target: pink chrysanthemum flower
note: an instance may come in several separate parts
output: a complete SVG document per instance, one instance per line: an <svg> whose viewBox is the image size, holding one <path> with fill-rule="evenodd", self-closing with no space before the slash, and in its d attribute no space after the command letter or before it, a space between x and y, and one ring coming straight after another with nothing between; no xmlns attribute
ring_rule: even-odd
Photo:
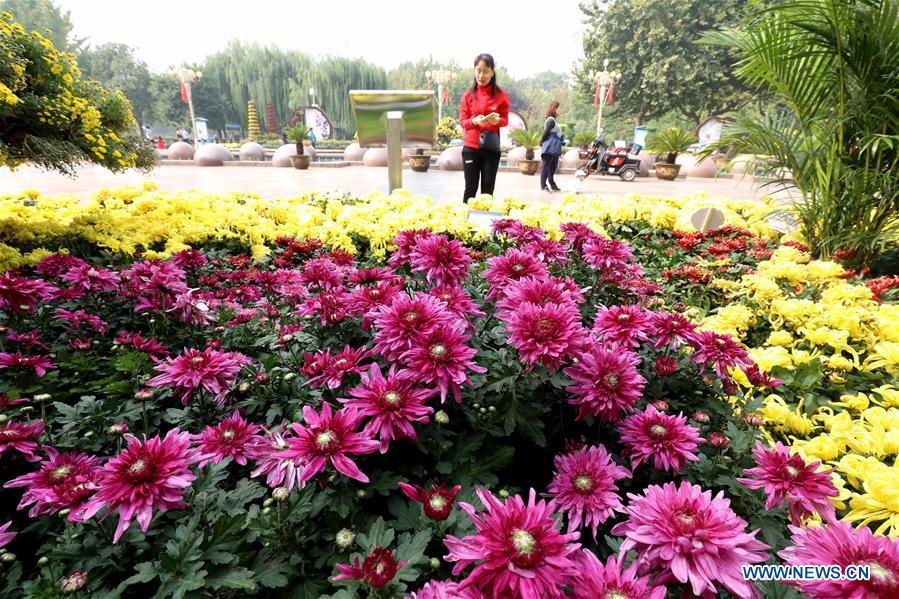
<svg viewBox="0 0 899 599"><path fill-rule="evenodd" d="M50 360L48 356L39 355L25 356L18 352L11 353L0 353L0 369L15 367L20 367L33 368L36 376L40 378L44 376L48 370L58 368Z"/></svg>
<svg viewBox="0 0 899 599"><path fill-rule="evenodd" d="M107 323L97 316L90 314L83 310L70 311L63 309L57 309L53 320L61 320L67 322L70 326L68 332L80 331L89 328L101 333L107 332L108 328Z"/></svg>
<svg viewBox="0 0 899 599"><path fill-rule="evenodd" d="M0 525L0 548L10 543L15 537L19 533L12 531L14 532L7 532L12 524L12 520L4 524Z"/></svg>
<svg viewBox="0 0 899 599"><path fill-rule="evenodd" d="M45 424L43 419L28 423L22 423L10 421L0 424L0 457L8 449L16 450L28 461L32 462L39 461L40 457L34 454L41 448L37 441L43 433Z"/></svg>
<svg viewBox="0 0 899 599"><path fill-rule="evenodd" d="M747 351L736 341L728 335L723 335L710 331L698 332L690 344L697 350L692 354L690 359L701 366L713 364L715 371L720 378L725 379L729 378L728 370L733 366L749 367L752 363Z"/></svg>
<svg viewBox="0 0 899 599"><path fill-rule="evenodd" d="M638 347L641 342L647 340L651 324L651 314L645 312L637 306L628 305L624 306L612 306L608 308L601 308L596 314L593 331L606 343L614 343L620 346L634 348Z"/></svg>
<svg viewBox="0 0 899 599"><path fill-rule="evenodd" d="M88 264L84 260L68 254L57 253L41 259L35 266L35 270L44 277L53 278L59 278L65 273L73 269Z"/></svg>
<svg viewBox="0 0 899 599"><path fill-rule="evenodd" d="M579 354L577 363L565 369L564 373L574 380L574 385L565 389L575 396L568 401L579 408L578 419L581 420L589 416L599 417L606 421L617 422L624 412L632 411L635 403L642 395L645 379L636 371L641 359L629 350L612 345L604 346L596 344L589 350Z"/></svg>
<svg viewBox="0 0 899 599"><path fill-rule="evenodd" d="M141 263L133 263L130 268L121 273L124 290L128 296L136 298L134 312L169 309L173 304L177 295L185 292L188 288L185 281L186 273L171 262L156 262L146 261Z"/></svg>
<svg viewBox="0 0 899 599"><path fill-rule="evenodd" d="M236 410L233 415L214 426L207 426L202 432L195 436L197 446L201 453L201 459L197 466L201 468L210 463L218 464L224 459L230 457L238 464L245 465L250 454L250 449L259 440L258 433L261 427L251 423L247 423Z"/></svg>
<svg viewBox="0 0 899 599"><path fill-rule="evenodd" d="M302 274L298 281L311 289L320 289L324 290L342 287L343 277L339 274L340 270L334 262L327 258L316 258L308 261L304 264Z"/></svg>
<svg viewBox="0 0 899 599"><path fill-rule="evenodd" d="M214 320L207 302L197 295L195 289L190 289L176 296L174 305L166 311L169 313L173 313L181 323L190 324L197 326L204 326Z"/></svg>
<svg viewBox="0 0 899 599"><path fill-rule="evenodd" d="M428 294L438 299L444 303L449 311L461 320L466 320L470 318L483 318L486 314L479 310L479 306L461 287L437 286L431 289Z"/></svg>
<svg viewBox="0 0 899 599"><path fill-rule="evenodd" d="M165 387L173 389L175 394L179 395L183 405L187 405L188 401L198 388L202 388L213 395L217 404L224 404L226 396L240 372L242 366L253 362L250 358L237 352L224 352L209 348L202 350L185 348L184 352L175 358L166 358L158 363L155 368L161 374L149 380L147 385L153 387Z"/></svg>
<svg viewBox="0 0 899 599"><path fill-rule="evenodd" d="M665 599L667 589L663 586L654 586L649 576L640 576L637 571L637 564L633 562L629 568L624 569L624 558L622 554L609 556L605 563L601 562L594 553L586 549L582 549L575 556L577 567L577 574L573 577L572 584L575 599Z"/></svg>
<svg viewBox="0 0 899 599"><path fill-rule="evenodd" d="M51 294L55 291L55 287L43 281L26 278L10 271L0 274L0 308L19 313L32 312L39 301L48 299Z"/></svg>
<svg viewBox="0 0 899 599"><path fill-rule="evenodd" d="M568 247L564 244L550 239L542 238L526 243L522 248L522 250L535 256L542 262L546 264L552 264L563 265L569 263L568 252Z"/></svg>
<svg viewBox="0 0 899 599"><path fill-rule="evenodd" d="M684 342L688 343L694 341L696 332L696 325L680 314L663 311L652 314L649 337L653 340L653 346L660 349L667 346L673 349Z"/></svg>
<svg viewBox="0 0 899 599"><path fill-rule="evenodd" d="M329 403L323 403L320 415L307 405L303 410L305 424L293 423L292 428L297 437L286 440L290 448L286 451L286 456L302 459L304 466L300 483L306 483L318 473L323 471L328 461L342 474L364 483L370 482L368 478L348 456L369 454L377 450L380 444L371 439L370 435L357 431L363 417L356 409L346 408L333 412Z"/></svg>
<svg viewBox="0 0 899 599"><path fill-rule="evenodd" d="M361 363L361 361L367 359L370 354L366 347L354 348L347 345L339 352L332 355L330 349L311 354L306 353L304 365L302 369L303 374L309 377L306 383L313 388L326 387L330 389L336 389L342 385L345 377L351 374L364 372L369 366Z"/></svg>
<svg viewBox="0 0 899 599"><path fill-rule="evenodd" d="M548 489L548 494L560 511L566 512L568 517L568 532L577 530L582 526L589 526L595 539L597 532L597 527L623 508L615 482L620 479L630 478L631 474L627 469L616 464L604 447L600 445L581 448L571 453L556 456L554 460L556 471Z"/></svg>
<svg viewBox="0 0 899 599"><path fill-rule="evenodd" d="M401 286L404 280L393 269L384 267L371 267L373 268L356 269L347 277L350 284L358 286L367 285L375 283L384 282L397 286Z"/></svg>
<svg viewBox="0 0 899 599"><path fill-rule="evenodd" d="M497 220L492 223L491 228L493 235L500 234L505 236L519 244L523 244L542 239L545 237L544 231L538 227L529 226L516 219L507 218Z"/></svg>
<svg viewBox="0 0 899 599"><path fill-rule="evenodd" d="M256 465L250 476L253 478L265 474L267 486L271 488L283 487L291 490L297 486L302 487L300 480L303 467L303 460L286 454L290 446L286 440L291 438L289 427L286 431L283 424L273 430L265 430L264 435L256 437L247 450L249 455Z"/></svg>
<svg viewBox="0 0 899 599"><path fill-rule="evenodd" d="M630 457L632 469L651 460L655 469L677 472L689 461L698 461L696 451L700 441L700 431L687 423L687 418L682 415L675 416L660 412L652 405L647 405L645 412L639 412L628 417L617 426L621 443L626 447L622 455Z"/></svg>
<svg viewBox="0 0 899 599"><path fill-rule="evenodd" d="M472 260L467 248L460 242L456 240L451 241L444 235L436 235L420 239L412 249L409 256L412 272L419 272L424 273L427 280L431 285L457 286L468 276L468 270Z"/></svg>
<svg viewBox="0 0 899 599"><path fill-rule="evenodd" d="M478 515L470 504L460 502L460 507L467 513L474 523L478 533L460 539L448 534L444 541L449 551L444 559L457 562L453 568L453 575L458 575L471 564L477 564L461 583L462 588L474 587L489 597L514 597L524 599L557 599L564 596L563 587L576 572L573 555L581 546L576 542L580 533L561 534L554 519L552 502L536 501L536 492L531 488L527 505L518 494L509 498L503 503L487 490L477 489L477 493L487 512Z"/></svg>
<svg viewBox="0 0 899 599"><path fill-rule="evenodd" d="M14 399L5 393L0 393L0 408L4 408L13 406L21 404L27 402L28 398L24 397L20 397Z"/></svg>
<svg viewBox="0 0 899 599"><path fill-rule="evenodd" d="M360 385L347 391L351 398L338 399L347 407L357 409L365 417L370 419L363 430L365 434L380 439L380 453L386 453L390 442L407 437L417 442L417 434L413 423L426 423L433 409L424 403L436 394L436 390L416 387L396 376L393 365L385 379L378 364L372 363L367 373L362 372Z"/></svg>
<svg viewBox="0 0 899 599"><path fill-rule="evenodd" d="M413 297L403 294L398 295L390 305L382 307L375 316L374 350L393 363L405 352L410 349L418 338L429 333L435 328L446 328L458 319L446 308L446 304L434 297L423 293L418 293Z"/></svg>
<svg viewBox="0 0 899 599"><path fill-rule="evenodd" d="M579 352L582 348L586 334L580 323L581 315L573 303L560 305L551 303L541 306L529 303L523 303L511 314L505 328L509 335L509 341L519 352L521 361L532 368L539 362L553 372L557 371L565 358Z"/></svg>
<svg viewBox="0 0 899 599"><path fill-rule="evenodd" d="M466 345L470 338L468 334L461 331L459 324L454 324L435 328L415 340L412 347L401 356L401 361L408 367L399 374L403 380L412 380L426 384L437 384L440 390L441 404L445 401L448 392L452 391L457 403L461 403L461 384L471 384L468 371L483 373L487 370L471 360L477 354L476 350Z"/></svg>
<svg viewBox="0 0 899 599"><path fill-rule="evenodd" d="M506 288L511 282L527 277L542 279L548 277L548 271L546 266L532 255L517 249L509 249L506 254L490 258L486 261L489 267L483 274L490 284L490 289L486 297L487 301L501 296Z"/></svg>
<svg viewBox="0 0 899 599"><path fill-rule="evenodd" d="M837 565L843 568L852 565L861 565L869 567L869 580L814 580L785 582L799 588L802 593L814 599L883 599L899 597L899 541L882 536L874 535L868 527L855 528L843 521L837 521L825 526L804 528L790 526L793 545L779 552L779 556L789 565L797 566L812 565Z"/></svg>
<svg viewBox="0 0 899 599"><path fill-rule="evenodd" d="M753 451L757 467L745 470L752 478L737 478L736 480L751 489L763 488L767 497L765 508L769 510L787 502L793 525L801 525L802 519L816 512L826 521L833 521L835 517L835 509L830 499L839 495L831 477L829 468L819 471L822 462L816 461L808 464L799 454L791 454L790 448L778 441L773 449L758 441Z"/></svg>
<svg viewBox="0 0 899 599"><path fill-rule="evenodd" d="M183 494L196 477L189 468L200 459L199 452L191 446L191 434L174 428L162 439L158 435L148 439L140 440L131 435L125 435L128 445L125 450L105 464L101 470L97 494L86 503L82 519L89 519L104 507L108 508L104 519L115 511L119 511L119 521L112 542L117 543L133 519L137 520L143 533L147 531L155 510L163 512L184 507Z"/></svg>
<svg viewBox="0 0 899 599"><path fill-rule="evenodd" d="M746 522L731 510L729 500L720 492L713 498L710 492L688 482L681 482L679 486L669 482L663 486L653 485L646 488L642 496L628 494L630 503L626 510L630 518L612 529L612 535L627 537L619 550L624 553L635 549L639 571L658 570L663 571L655 580L655 584L680 583L690 585L694 595L707 599L718 597L719 584L739 599L748 599L758 596L752 584L743 579L740 566L767 561L768 546L754 538L758 532L745 533Z"/></svg>
<svg viewBox="0 0 899 599"><path fill-rule="evenodd" d="M319 316L320 320L322 326L332 326L338 323L347 317L346 299L348 295L342 287L330 288L315 295L309 296L295 313L300 316Z"/></svg>
<svg viewBox="0 0 899 599"><path fill-rule="evenodd" d="M42 342L40 331L38 330L32 330L27 333L23 333L16 331L8 331L7 340L13 342L21 344L26 346L38 348L47 351L51 348Z"/></svg>
<svg viewBox="0 0 899 599"><path fill-rule="evenodd" d="M63 274L61 278L72 285L73 287L85 292L98 291L117 291L119 287L119 275L114 272L87 264L83 264L74 267Z"/></svg>
<svg viewBox="0 0 899 599"><path fill-rule="evenodd" d="M155 339L145 339L139 333L122 330L114 341L123 346L130 346L139 351L152 355L166 356L170 353L167 348Z"/></svg>
<svg viewBox="0 0 899 599"><path fill-rule="evenodd" d="M581 223L564 223L559 227L563 234L563 240L578 252L582 252L585 244L599 237L589 226Z"/></svg>
<svg viewBox="0 0 899 599"><path fill-rule="evenodd" d="M432 485L427 489L420 486L400 482L399 487L408 498L422 504L424 513L431 519L435 521L445 521L451 513L456 496L461 490L461 486L457 485L447 490L444 483Z"/></svg>
<svg viewBox="0 0 899 599"><path fill-rule="evenodd" d="M383 281L373 285L360 286L342 298L349 316L362 316L362 329L369 329L379 308L392 303L402 290L401 286L391 281Z"/></svg>
<svg viewBox="0 0 899 599"><path fill-rule="evenodd" d="M177 252L172 255L171 260L175 265L182 269L189 270L195 270L207 264L209 262L201 250L191 249L182 250Z"/></svg>
<svg viewBox="0 0 899 599"><path fill-rule="evenodd" d="M356 556L353 565L336 564L339 574L333 577L333 580L352 579L362 580L367 585L373 588L379 589L383 587L395 577L399 569L408 563L408 561L397 562L394 558L392 549L387 549L377 546L364 560L360 566L360 558Z"/></svg>
<svg viewBox="0 0 899 599"><path fill-rule="evenodd" d="M406 599L484 599L483 595L471 587L463 589L457 582L451 581L439 581L431 580L425 584L422 588L406 596Z"/></svg>
<svg viewBox="0 0 899 599"><path fill-rule="evenodd" d="M411 253L418 241L435 235L429 229L418 229L416 230L407 230L399 231L397 235L393 240L397 247L388 259L388 265L394 268L398 268L409 261Z"/></svg>
<svg viewBox="0 0 899 599"><path fill-rule="evenodd" d="M582 301L583 297L575 286L574 291L569 285L569 280L563 280L555 278L538 279L530 277L526 277L508 284L505 288L502 296L496 303L499 318L506 320L524 303L530 303L540 307L548 304L569 305L575 306Z"/></svg>
<svg viewBox="0 0 899 599"><path fill-rule="evenodd" d="M614 273L622 271L634 257L632 250L628 244L596 235L587 242L583 248L584 257L587 263L597 269L605 272Z"/></svg>
<svg viewBox="0 0 899 599"><path fill-rule="evenodd" d="M26 488L18 508L20 510L30 505L29 517L34 518L41 515L54 514L64 509L69 509L68 520L74 522L80 521L81 509L96 489L101 465L100 458L75 452L60 453L52 447L46 447L48 458L39 465L39 470L18 477L6 483L3 488Z"/></svg>

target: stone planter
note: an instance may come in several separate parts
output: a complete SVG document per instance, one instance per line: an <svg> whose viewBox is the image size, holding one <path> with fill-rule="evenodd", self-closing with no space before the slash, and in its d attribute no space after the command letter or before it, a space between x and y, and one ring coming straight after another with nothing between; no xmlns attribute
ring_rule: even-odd
<svg viewBox="0 0 899 599"><path fill-rule="evenodd" d="M290 156L290 160L292 165L295 169L303 170L308 169L311 161L311 156L303 154L305 155L294 155Z"/></svg>
<svg viewBox="0 0 899 599"><path fill-rule="evenodd" d="M540 167L541 161L537 160L532 160L522 159L518 164L520 173L526 175L535 175Z"/></svg>
<svg viewBox="0 0 899 599"><path fill-rule="evenodd" d="M682 165L676 164L672 164L661 162L655 162L655 169L657 179L672 181L676 179Z"/></svg>
<svg viewBox="0 0 899 599"><path fill-rule="evenodd" d="M427 172L430 166L430 155L421 154L423 155L416 154L408 157L409 164L412 170L416 172Z"/></svg>

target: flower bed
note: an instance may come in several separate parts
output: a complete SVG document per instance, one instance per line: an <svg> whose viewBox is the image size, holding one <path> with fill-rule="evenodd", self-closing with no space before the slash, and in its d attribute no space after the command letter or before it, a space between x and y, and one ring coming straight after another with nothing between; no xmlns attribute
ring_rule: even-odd
<svg viewBox="0 0 899 599"><path fill-rule="evenodd" d="M66 590L105 596L210 596L389 597L598 597L733 596L800 596L793 588L742 580L740 564L771 562L871 565L871 580L850 583L804 582L801 590L812 597L882 597L899 591L899 507L895 504L899 442L899 318L895 280L852 282L839 264L812 261L796 241L782 245L750 202L725 206L728 225L704 235L686 232L689 216L703 199L578 200L551 207L482 199L476 205L506 213L489 236L464 221L464 209L405 196L357 198L313 195L266 203L250 195L164 194L144 186L97 193L87 201L29 195L0 199L0 254L10 271L0 276L0 420L0 547L1 588L47 597Z"/></svg>

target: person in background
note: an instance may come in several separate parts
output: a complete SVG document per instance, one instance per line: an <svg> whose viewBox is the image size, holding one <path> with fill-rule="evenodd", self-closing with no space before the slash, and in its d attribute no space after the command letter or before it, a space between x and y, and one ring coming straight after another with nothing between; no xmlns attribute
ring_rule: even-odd
<svg viewBox="0 0 899 599"><path fill-rule="evenodd" d="M463 202L467 203L469 199L477 195L479 183L481 193L493 195L496 177L501 155L499 129L508 125L509 101L508 95L496 84L495 61L491 55L485 53L477 56L474 61L474 83L462 97L460 105L460 123L464 131L462 152L465 183Z"/></svg>
<svg viewBox="0 0 899 599"><path fill-rule="evenodd" d="M543 134L541 140L541 148L542 168L540 178L540 184L542 191L548 193L561 191L554 179L554 174L557 169L562 150L563 142L558 118L561 112L560 102L554 100L550 102L547 110Z"/></svg>

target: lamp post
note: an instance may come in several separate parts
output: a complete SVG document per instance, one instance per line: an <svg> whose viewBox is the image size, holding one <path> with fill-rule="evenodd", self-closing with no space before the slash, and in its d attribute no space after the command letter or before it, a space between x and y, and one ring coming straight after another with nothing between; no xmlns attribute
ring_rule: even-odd
<svg viewBox="0 0 899 599"><path fill-rule="evenodd" d="M602 116L609 86L621 79L621 73L616 71L608 71L609 60L604 58L603 65L603 70L599 72L590 72L590 79L596 81L599 89L599 98L598 96L599 108L597 123L596 136L601 137L603 132L602 125Z"/></svg>
<svg viewBox="0 0 899 599"><path fill-rule="evenodd" d="M310 87L309 89L309 93L311 97L311 104L313 107L316 106L315 101L315 92L314 88Z"/></svg>
<svg viewBox="0 0 899 599"><path fill-rule="evenodd" d="M169 73L178 78L184 87L189 107L191 122L192 138L195 150L197 146L196 123L195 114L192 99L191 86L192 82L199 80L202 76L202 72L182 67L178 69L174 69Z"/></svg>
<svg viewBox="0 0 899 599"><path fill-rule="evenodd" d="M447 70L441 69L427 70L425 74L430 84L437 84L438 92L438 125L442 119L442 110L445 88L445 86L449 85L455 77L457 73Z"/></svg>

